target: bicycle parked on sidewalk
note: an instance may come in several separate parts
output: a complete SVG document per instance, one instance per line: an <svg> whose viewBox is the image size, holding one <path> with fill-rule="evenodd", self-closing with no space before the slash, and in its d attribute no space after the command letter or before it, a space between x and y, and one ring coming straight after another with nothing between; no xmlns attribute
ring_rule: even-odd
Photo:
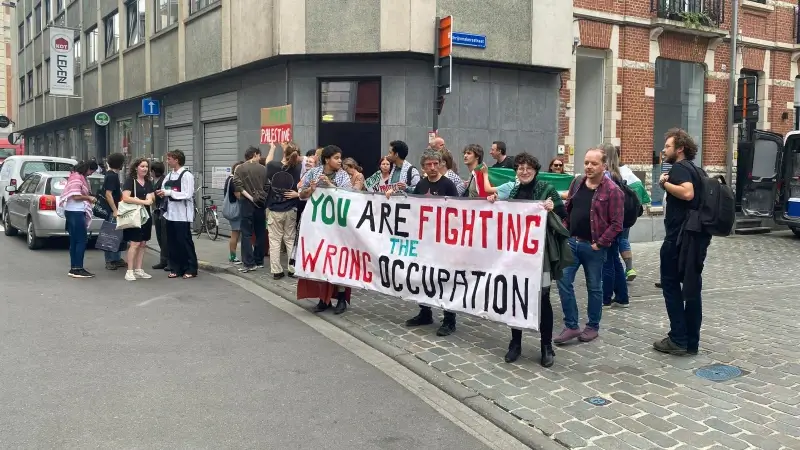
<svg viewBox="0 0 800 450"><path fill-rule="evenodd" d="M194 234L199 237L204 231L213 242L219 237L219 223L217 211L217 207L209 194L201 196L202 204L202 209L195 207L195 223L198 224ZM209 187L203 186L196 190L196 192L207 189Z"/></svg>

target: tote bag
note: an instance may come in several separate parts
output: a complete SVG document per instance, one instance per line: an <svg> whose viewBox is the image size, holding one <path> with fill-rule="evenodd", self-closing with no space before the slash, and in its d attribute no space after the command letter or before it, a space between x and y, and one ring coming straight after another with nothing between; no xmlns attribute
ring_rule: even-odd
<svg viewBox="0 0 800 450"><path fill-rule="evenodd" d="M230 221L234 221L240 219L241 213L241 209L238 201L233 202L229 200L229 191L233 185L232 179L229 179L227 186L227 190L225 188L222 214L224 218Z"/></svg>
<svg viewBox="0 0 800 450"><path fill-rule="evenodd" d="M133 228L141 228L146 223L149 218L149 214L146 208L142 205L120 202L117 208L118 213L116 229L121 230ZM136 189L137 181L133 179L133 196L136 197Z"/></svg>

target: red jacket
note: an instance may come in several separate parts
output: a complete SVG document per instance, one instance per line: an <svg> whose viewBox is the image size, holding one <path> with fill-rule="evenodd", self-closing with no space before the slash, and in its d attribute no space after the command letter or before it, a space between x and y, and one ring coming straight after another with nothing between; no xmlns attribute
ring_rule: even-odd
<svg viewBox="0 0 800 450"><path fill-rule="evenodd" d="M623 230L624 206L624 194L614 181L603 175L600 185L594 192L590 214L592 241L601 247L609 247L616 238ZM571 199L577 191L586 181L586 177L582 176L572 181L569 190L569 194L565 204L567 215L563 222L568 230L572 204ZM580 185L576 183L579 179Z"/></svg>

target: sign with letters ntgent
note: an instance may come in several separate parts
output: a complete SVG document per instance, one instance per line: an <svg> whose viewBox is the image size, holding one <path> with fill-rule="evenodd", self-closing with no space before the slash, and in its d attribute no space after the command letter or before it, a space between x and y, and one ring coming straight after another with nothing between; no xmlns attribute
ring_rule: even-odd
<svg viewBox="0 0 800 450"><path fill-rule="evenodd" d="M50 95L69 96L74 96L74 79L75 75L74 66L74 31L67 29L51 27L50 40L50 50L51 56L49 76L50 84Z"/></svg>
<svg viewBox="0 0 800 450"><path fill-rule="evenodd" d="M504 202L423 196L399 196L388 199L382 195L318 187L308 202L303 214L297 246L297 275L304 278L375 291L402 299L488 319L524 329L538 330L547 215L542 202Z"/></svg>

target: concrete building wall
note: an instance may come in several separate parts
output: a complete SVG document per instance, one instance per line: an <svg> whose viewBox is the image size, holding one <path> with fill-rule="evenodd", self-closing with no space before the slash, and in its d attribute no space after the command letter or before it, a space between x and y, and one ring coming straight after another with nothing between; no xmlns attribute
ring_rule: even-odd
<svg viewBox="0 0 800 450"><path fill-rule="evenodd" d="M728 138L727 119L728 78L732 68L737 74L744 68L760 73L759 103L761 110L759 128L784 133L794 128L794 82L798 75L799 46L795 34L797 17L796 4L784 1L770 0L763 2L740 0L739 26L741 34L736 67L730 68L731 4L725 1L719 25L695 27L679 21L660 18L651 8L650 0L574 0L574 36L580 39L580 47L606 51L611 74L606 77L607 102L605 140L623 147L623 161L648 175L647 182L652 183L650 175L653 165L653 149L664 144L653 141L655 74L657 58L700 63L705 70L702 146L702 164L712 173L724 173ZM562 80L559 119L559 143L565 145L567 162L574 162L569 155L574 151L575 114L573 110L575 97L575 63Z"/></svg>

